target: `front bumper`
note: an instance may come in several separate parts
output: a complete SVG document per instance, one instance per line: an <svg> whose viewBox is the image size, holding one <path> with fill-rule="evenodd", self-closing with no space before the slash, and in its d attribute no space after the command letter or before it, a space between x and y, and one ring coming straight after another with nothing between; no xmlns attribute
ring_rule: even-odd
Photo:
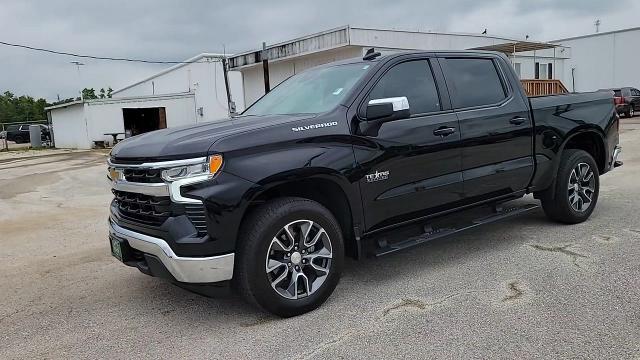
<svg viewBox="0 0 640 360"><path fill-rule="evenodd" d="M121 227L109 219L109 236L127 242L130 247L143 253L155 256L172 276L176 281L184 283L211 283L225 281L231 279L233 275L234 261L234 253L209 257L181 257L175 254L167 242L162 239L135 232Z"/></svg>

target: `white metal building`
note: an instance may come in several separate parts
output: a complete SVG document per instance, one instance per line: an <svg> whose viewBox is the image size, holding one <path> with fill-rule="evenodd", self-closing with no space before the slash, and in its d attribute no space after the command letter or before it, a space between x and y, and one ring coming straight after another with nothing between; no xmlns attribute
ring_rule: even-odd
<svg viewBox="0 0 640 360"><path fill-rule="evenodd" d="M570 58L566 61L564 74L560 79L566 84L569 89L579 92L590 91L607 88L631 86L632 87L640 87L640 72L637 65L640 54L640 28L632 28L615 31L600 33L552 41L552 43L561 44L570 48Z"/></svg>
<svg viewBox="0 0 640 360"><path fill-rule="evenodd" d="M133 135L162 128L193 124L224 119L229 116L228 101L221 55L205 53L194 57L147 78L113 92L113 98L72 102L47 108L52 125L56 147L90 149L97 140L112 144L112 136L108 133L122 133L118 138L123 138L125 133ZM238 72L228 72L229 85L236 106L240 111L244 108L241 77Z"/></svg>
<svg viewBox="0 0 640 360"><path fill-rule="evenodd" d="M229 112L228 108L224 73L221 62L222 54L204 53L186 60L184 64L178 64L149 77L114 91L113 98L138 96L137 97L162 94L174 94L193 93L195 97L195 103L198 121L215 121L228 116ZM236 72L229 72L229 85L231 89L232 99L240 110L244 108L242 93L242 83L240 74Z"/></svg>
<svg viewBox="0 0 640 360"><path fill-rule="evenodd" d="M195 111L196 102L194 92L185 94L157 95L138 97L129 97L83 101L77 101L46 108L49 112L54 136L55 146L59 148L91 149L96 141L112 142L112 136L108 133L120 133L124 134L127 129L125 117L128 112L146 112L146 116L156 116L157 128L173 127L198 123ZM122 134L119 139L125 138Z"/></svg>
<svg viewBox="0 0 640 360"><path fill-rule="evenodd" d="M522 78L535 78L536 72L541 79L556 79L563 76L564 62L569 53L568 49L558 45L531 42L496 36L477 34L430 32L381 29L345 26L268 46L263 50L256 50L233 55L229 61L230 69L240 71L243 76L244 102L248 106L264 94L264 75L262 63L263 56L267 57L269 64L269 82L272 87L294 74L314 66L334 61L363 56L368 49L372 47L383 53L407 50L462 50L476 48L491 50L507 49L514 65ZM540 49L530 51L527 49Z"/></svg>

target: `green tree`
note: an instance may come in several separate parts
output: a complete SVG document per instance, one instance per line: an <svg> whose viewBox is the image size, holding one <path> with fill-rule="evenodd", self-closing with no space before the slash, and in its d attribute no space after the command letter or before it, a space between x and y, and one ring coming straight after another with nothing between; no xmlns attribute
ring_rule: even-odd
<svg viewBox="0 0 640 360"><path fill-rule="evenodd" d="M107 98L112 98L113 89L109 86L107 90Z"/></svg>
<svg viewBox="0 0 640 360"><path fill-rule="evenodd" d="M0 122L5 123L14 122L29 121L42 120L46 119L46 113L44 109L48 105L45 99L37 99L37 100L30 96L24 95L17 97L13 93L6 91L0 95Z"/></svg>
<svg viewBox="0 0 640 360"><path fill-rule="evenodd" d="M82 97L85 101L86 100L98 99L98 97L95 93L95 90L92 88L84 88L82 91Z"/></svg>
<svg viewBox="0 0 640 360"><path fill-rule="evenodd" d="M100 99L104 99L106 97L105 93L105 89L103 88L101 88L99 93L99 97Z"/></svg>

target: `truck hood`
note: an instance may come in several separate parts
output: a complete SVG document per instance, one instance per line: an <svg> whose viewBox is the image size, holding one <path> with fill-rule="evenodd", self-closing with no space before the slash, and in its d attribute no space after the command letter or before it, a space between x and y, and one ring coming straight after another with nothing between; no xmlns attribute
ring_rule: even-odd
<svg viewBox="0 0 640 360"><path fill-rule="evenodd" d="M207 156L209 148L218 140L230 135L254 131L267 127L294 122L314 117L316 115L305 114L301 115L279 115L257 116L243 116L232 118L226 120L159 130L132 137L118 143L111 151L112 160L130 161L134 162L145 161L162 161Z"/></svg>

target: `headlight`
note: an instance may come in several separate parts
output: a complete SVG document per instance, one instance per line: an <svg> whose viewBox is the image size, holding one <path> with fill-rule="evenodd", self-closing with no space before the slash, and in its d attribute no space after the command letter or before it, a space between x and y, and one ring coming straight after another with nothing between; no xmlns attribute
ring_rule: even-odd
<svg viewBox="0 0 640 360"><path fill-rule="evenodd" d="M196 164L180 166L168 169L162 171L162 178L166 181L171 182L188 178L199 177L213 177L220 169L223 163L223 159L221 155L212 155L204 162Z"/></svg>

